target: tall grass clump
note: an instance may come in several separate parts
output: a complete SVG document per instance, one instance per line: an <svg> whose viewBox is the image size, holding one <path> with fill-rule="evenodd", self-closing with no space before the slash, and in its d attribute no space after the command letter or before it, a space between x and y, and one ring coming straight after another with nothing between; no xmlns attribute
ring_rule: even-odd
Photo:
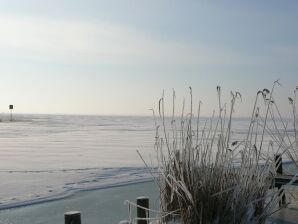
<svg viewBox="0 0 298 224"><path fill-rule="evenodd" d="M267 124L274 103L272 94L277 81L271 90L265 89L257 93L255 103L244 139L235 139L232 127L236 103L242 99L240 93L231 93L231 100L229 106L222 103L221 88L217 86L218 104L218 111L213 113L212 118L202 118L200 113L202 104L198 103L198 108L195 112L191 87L190 90L190 106L186 110L184 102L180 114L176 117L175 98L175 92L173 92L173 101L172 114L169 118L165 114L165 97L161 98L159 102L158 114L154 115L156 126L155 148L156 148L159 175L157 179L160 190L160 201L161 213L158 218L158 223L169 223L176 222L184 224L208 224L219 223L223 224L256 223L264 223L267 217L271 215L277 208L281 191L270 189L274 179L274 161L265 144L265 136L270 135L275 141L279 142L271 132ZM265 102L264 113L261 117L259 107L260 101Z"/></svg>

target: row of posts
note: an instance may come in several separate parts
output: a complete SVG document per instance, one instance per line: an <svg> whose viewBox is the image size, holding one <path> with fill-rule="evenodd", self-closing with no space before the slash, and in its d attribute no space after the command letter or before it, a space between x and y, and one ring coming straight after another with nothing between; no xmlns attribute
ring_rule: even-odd
<svg viewBox="0 0 298 224"><path fill-rule="evenodd" d="M148 212L149 206L149 198L147 197L139 197L136 199L137 205L137 224L147 224L150 222L148 221L149 215L149 210ZM65 224L81 224L81 212L77 211L72 211L64 214ZM127 220L123 220L118 223L120 224L129 224L131 223Z"/></svg>
<svg viewBox="0 0 298 224"><path fill-rule="evenodd" d="M139 197L136 199L137 205L137 224L148 224L149 213L148 208L149 210L149 198L147 197ZM69 212L65 213L65 224L81 224L81 213L79 212ZM283 173L282 161L282 157L280 154L276 155L275 154L276 173L280 175L284 174ZM285 196L283 190L281 190L279 194L283 194L280 202L280 206L285 204ZM123 220L118 223L120 224L129 224L131 223L127 220ZM281 187L281 183L276 186L279 190Z"/></svg>

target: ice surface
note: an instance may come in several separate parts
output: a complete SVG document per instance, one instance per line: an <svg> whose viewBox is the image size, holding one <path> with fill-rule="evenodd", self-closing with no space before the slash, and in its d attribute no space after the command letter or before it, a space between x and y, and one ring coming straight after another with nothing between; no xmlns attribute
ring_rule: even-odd
<svg viewBox="0 0 298 224"><path fill-rule="evenodd" d="M154 155L153 141L154 137L153 119L144 117L63 116L59 115L17 115L14 122L0 122L0 209L13 207L66 197L79 190L100 188L144 181L152 179L152 175L147 170L136 152L139 148L147 162L150 154Z"/></svg>
<svg viewBox="0 0 298 224"><path fill-rule="evenodd" d="M87 116L51 115L15 115L13 122L9 122L7 117L2 116L0 126L0 209L9 208L63 198L81 190L95 189L145 181L153 177L144 166L143 162L139 157L136 150L140 150L144 160L149 162L156 156L154 148L155 129L153 117ZM232 141L243 138L247 130L249 119L234 119L233 124Z"/></svg>
<svg viewBox="0 0 298 224"><path fill-rule="evenodd" d="M64 224L64 218L63 214L68 211L81 211L82 224L94 224L98 223L103 224L118 224L120 220L129 220L128 205L123 202L127 200L134 202L137 196L146 194L150 199L150 208L155 210L159 208L158 193L157 185L153 182L147 182L136 184L126 185L119 187L113 187L91 191L82 191L77 193L73 196L60 200L55 200L50 202L44 203L12 209L2 210L0 212L0 224ZM131 207L131 213L132 217L136 217L136 211L135 207ZM155 217L157 213L150 212L151 217Z"/></svg>

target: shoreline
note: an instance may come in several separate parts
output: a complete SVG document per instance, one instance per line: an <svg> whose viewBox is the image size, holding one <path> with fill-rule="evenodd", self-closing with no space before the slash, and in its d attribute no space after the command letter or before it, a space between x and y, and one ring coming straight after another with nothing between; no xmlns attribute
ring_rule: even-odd
<svg viewBox="0 0 298 224"><path fill-rule="evenodd" d="M98 190L107 189L126 186L137 184L152 182L154 182L154 178L149 173L147 176L139 177L139 179L129 179L125 180L125 179L117 183L117 182L112 183L114 182L101 183L101 185L97 185L83 186L76 188L70 188L62 192L58 192L57 194L46 196L31 199L22 201L15 202L3 203L0 202L0 212L4 210L13 209L23 207L51 202L56 201L63 200L72 197L81 192L95 191ZM284 167L286 169L293 163L289 161L283 161ZM141 168L144 172L144 170L148 169L143 167ZM102 170L111 169L109 168L105 168ZM127 167L129 170L133 167ZM133 170L136 168L134 166Z"/></svg>
<svg viewBox="0 0 298 224"><path fill-rule="evenodd" d="M67 199L74 196L79 193L82 192L86 192L100 190L113 188L127 186L137 184L152 182L154 182L153 178L143 178L145 179L137 180L132 180L118 183L110 184L112 185L96 186L78 189L72 189L62 193L60 193L56 195L40 198L24 201L22 202L10 203L6 205L2 205L0 202L0 212L6 210L19 208L29 206L41 204Z"/></svg>

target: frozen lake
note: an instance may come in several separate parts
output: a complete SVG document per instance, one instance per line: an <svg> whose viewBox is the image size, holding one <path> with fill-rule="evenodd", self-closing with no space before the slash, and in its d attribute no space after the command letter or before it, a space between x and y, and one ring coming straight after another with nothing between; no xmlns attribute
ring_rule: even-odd
<svg viewBox="0 0 298 224"><path fill-rule="evenodd" d="M140 151L145 161L149 162L157 155L154 148L155 130L153 117L88 116L52 115L16 115L13 122L9 122L7 117L3 116L0 125L0 181L0 223L10 224L41 223L59 223L60 217L68 208L84 211L84 207L89 207L87 202L79 202L80 196L84 195L88 198L87 194L81 192L85 190L104 189L96 192L107 192L106 198L110 194L122 194L121 199L114 206L122 205L126 193L114 192L116 186L120 186L152 180L152 176L135 150ZM233 122L233 130L232 137L237 140L245 138L249 120L237 118ZM45 212L48 205L57 212L55 222L46 221L48 217ZM142 192L133 186L139 185L130 185L121 189L132 190L131 198L139 196ZM66 205L69 200L77 200L78 208ZM100 199L106 193L98 193L101 197L96 197L102 207L106 204ZM55 204L57 199L64 199L62 203ZM39 204L40 205L19 208L21 206ZM29 217L33 216L37 219L34 223ZM155 189L151 187L144 188L152 190L156 193ZM49 205L40 203L50 201ZM23 222L26 216L29 221ZM202 126L207 118L203 118ZM41 214L34 213L36 209ZM270 140L266 137L266 141Z"/></svg>
<svg viewBox="0 0 298 224"><path fill-rule="evenodd" d="M154 155L154 128L153 119L148 117L121 117L87 116L33 115L17 115L14 122L4 121L0 122L0 178L1 182L0 189L0 209L7 208L65 197L70 195L79 190L88 189L104 188L125 183L135 183L145 181L152 178L135 150L139 149L146 160L149 160L149 155Z"/></svg>

